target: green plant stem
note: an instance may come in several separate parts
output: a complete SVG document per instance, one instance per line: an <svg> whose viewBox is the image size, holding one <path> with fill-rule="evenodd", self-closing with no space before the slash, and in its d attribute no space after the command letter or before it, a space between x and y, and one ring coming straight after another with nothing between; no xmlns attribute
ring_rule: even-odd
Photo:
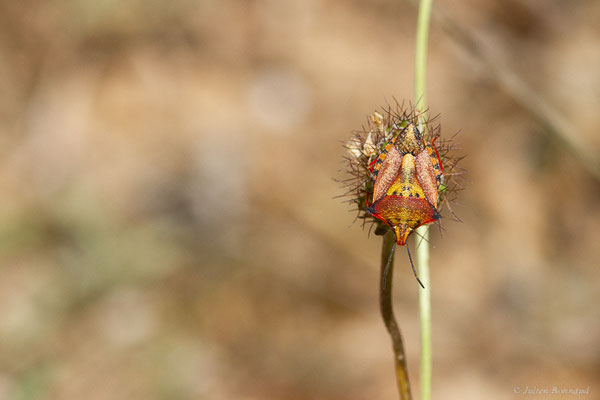
<svg viewBox="0 0 600 400"><path fill-rule="evenodd" d="M383 320L390 335L392 342L394 353L395 368L398 388L401 400L410 400L412 399L408 375L407 364L402 336L394 315L392 301L393 255L391 254L396 244L395 236L392 230L388 230L383 238L381 261L380 300L380 308ZM386 268L391 255L392 257L389 268Z"/></svg>
<svg viewBox="0 0 600 400"><path fill-rule="evenodd" d="M421 348L421 400L430 400L431 394L432 361L431 340L431 313L429 269L429 227L425 225L417 229L417 265L418 273L425 289L419 290L419 301ZM424 133L425 125L423 121L426 108L426 73L427 51L429 24L432 4L432 0L420 0L417 27L415 54L415 73L414 77L415 99L415 107L420 113L420 130Z"/></svg>
<svg viewBox="0 0 600 400"><path fill-rule="evenodd" d="M429 275L429 247L428 243L429 237L429 226L423 226L417 229L417 261L417 267L419 276L425 288L419 291L420 334L421 342L421 363L420 368L421 396L421 400L429 400L431 397L432 363L431 326L431 308L430 293L431 289Z"/></svg>
<svg viewBox="0 0 600 400"><path fill-rule="evenodd" d="M432 0L421 0L419 4L419 11L418 15L416 39L415 56L414 86L415 94L415 107L419 110L424 111L426 108L426 96L425 98L426 78L427 46L428 40L429 23L431 14Z"/></svg>

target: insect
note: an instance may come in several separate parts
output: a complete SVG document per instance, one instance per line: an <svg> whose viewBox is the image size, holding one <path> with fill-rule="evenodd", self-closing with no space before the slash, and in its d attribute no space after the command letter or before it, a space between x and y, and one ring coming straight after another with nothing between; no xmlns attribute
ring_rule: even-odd
<svg viewBox="0 0 600 400"><path fill-rule="evenodd" d="M380 154L369 166L373 186L371 202L367 205L366 212L386 224L393 230L397 244L401 246L406 244L407 239L411 232L419 226L433 222L441 218L437 210L439 198L438 190L443 181L443 169L438 152L433 142L425 141L416 125L408 122L403 128L399 130L384 147ZM412 266L412 259L409 252L409 257Z"/></svg>
<svg viewBox="0 0 600 400"><path fill-rule="evenodd" d="M376 160L372 164L373 193L371 203L367 208L367 212L393 229L398 245L404 245L409 234L419 226L438 220L440 216L437 210L439 197L438 189L443 179L443 171L439 155L433 143L425 141L416 126L409 122L402 130L390 140Z"/></svg>
<svg viewBox="0 0 600 400"><path fill-rule="evenodd" d="M347 191L343 196L350 196L348 202L356 205L357 217L366 221L376 221L376 234L384 234L390 230L394 236L394 246L390 253L394 253L396 246L405 246L412 266L412 261L407 240L415 229L440 219L440 210L443 203L456 218L448 202L448 195L454 193L460 186L457 182L457 177L463 173L457 165L461 158L450 152L457 148L448 140L436 142L440 135L440 126L432 124L436 118L427 120L426 115L411 105L407 107L396 102L396 107L390 106L383 108L383 113L375 112L368 117L368 126L359 131L355 131L353 136L346 144L348 152L346 157L348 178L340 181ZM386 269L391 262L391 254Z"/></svg>

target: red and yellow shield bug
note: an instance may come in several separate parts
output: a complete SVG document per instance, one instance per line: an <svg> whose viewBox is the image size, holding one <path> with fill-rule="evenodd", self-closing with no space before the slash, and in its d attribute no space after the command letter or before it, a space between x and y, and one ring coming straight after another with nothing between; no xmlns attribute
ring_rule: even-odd
<svg viewBox="0 0 600 400"><path fill-rule="evenodd" d="M439 220L441 216L439 210L447 190L444 180L444 160L448 161L447 152L450 148L446 143L442 143L442 151L438 151L435 143L439 136L439 126L433 128L430 122L422 122L422 115L410 108L405 109L397 103L395 110L388 106L383 115L376 112L369 118L368 129L355 133L354 137L346 144L350 154L346 159L350 177L344 181L352 202L358 206L359 218L366 220L371 219L377 223L378 229L376 233L392 229L397 245L405 245L410 234L418 227ZM450 165L451 169L455 166L455 162Z"/></svg>
<svg viewBox="0 0 600 400"><path fill-rule="evenodd" d="M415 229L420 226L437 220L441 217L437 210L439 196L438 189L443 179L441 163L437 151L432 142L426 142L422 137L416 125L410 122L393 135L392 139L374 162L371 168L373 183L373 190L371 204L367 206L366 213L378 219L393 229L398 245L404 245L409 234Z"/></svg>

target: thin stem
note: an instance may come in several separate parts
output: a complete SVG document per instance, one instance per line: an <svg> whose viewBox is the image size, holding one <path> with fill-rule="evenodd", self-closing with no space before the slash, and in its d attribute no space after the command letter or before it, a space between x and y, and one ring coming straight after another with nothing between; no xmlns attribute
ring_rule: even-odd
<svg viewBox="0 0 600 400"><path fill-rule="evenodd" d="M425 288L419 291L419 299L421 346L421 400L430 400L431 394L432 361L431 342L431 317L429 267L429 228L426 224L416 230L422 239L417 243L417 270ZM432 4L432 0L420 0L417 27L415 54L415 70L414 81L416 109L421 112L419 124L420 130L424 133L424 112L426 108L426 70L428 35L429 26Z"/></svg>
<svg viewBox="0 0 600 400"><path fill-rule="evenodd" d="M422 237L416 239L417 245L417 267L420 278L425 288L419 291L420 334L421 342L421 364L420 368L421 382L421 400L429 400L431 397L432 363L431 326L431 307L430 294L431 288L429 276L429 245L427 241L429 238L429 226L422 226L417 230Z"/></svg>
<svg viewBox="0 0 600 400"><path fill-rule="evenodd" d="M419 110L423 111L426 107L426 99L425 95L426 81L426 72L427 50L429 24L431 12L432 0L421 0L419 6L419 10L417 26L415 54L415 73L414 78L415 100L415 107Z"/></svg>
<svg viewBox="0 0 600 400"><path fill-rule="evenodd" d="M397 383L401 400L410 400L412 399L408 375L406 358L404 348L402 336L394 316L392 301L393 254L396 242L394 233L390 230L384 235L383 240L381 260L380 299L380 309L384 322L392 340L394 355Z"/></svg>

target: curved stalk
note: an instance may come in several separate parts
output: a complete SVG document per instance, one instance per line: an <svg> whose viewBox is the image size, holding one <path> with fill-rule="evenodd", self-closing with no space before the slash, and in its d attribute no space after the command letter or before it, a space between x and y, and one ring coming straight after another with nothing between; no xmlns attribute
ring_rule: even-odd
<svg viewBox="0 0 600 400"><path fill-rule="evenodd" d="M392 289L393 263L394 259L393 254L396 244L394 233L390 230L384 235L383 240L381 260L380 301L380 308L383 319L391 338L394 352L395 367L398 387L401 400L412 400L408 374L406 358L402 336L394 315L392 301Z"/></svg>

